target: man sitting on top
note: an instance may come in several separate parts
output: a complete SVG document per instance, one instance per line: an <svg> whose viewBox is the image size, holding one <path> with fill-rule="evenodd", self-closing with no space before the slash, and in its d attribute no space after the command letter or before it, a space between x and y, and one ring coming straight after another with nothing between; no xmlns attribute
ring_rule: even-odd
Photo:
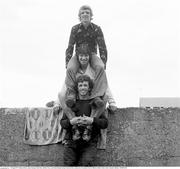
<svg viewBox="0 0 180 169"><path fill-rule="evenodd" d="M75 46L75 51L77 54L77 50L82 44L86 44L91 52L91 56L90 63L91 67L93 68L97 76L101 70L102 69L106 68L107 58L107 50L105 42L103 33L100 27L100 26L97 25L91 22L93 14L92 10L89 6L85 5L79 9L79 14L78 14L80 22L80 23L72 27L70 36L69 41L68 47L66 51L66 63L67 73L68 75L66 77L65 84L67 88L71 88L71 84L69 84L69 77L73 75L70 73L72 73L76 74L78 71L80 66L78 62L77 55L73 57L72 57ZM110 110L114 111L117 109L116 104L116 103L109 88L107 84L107 95L109 96L107 102L108 100ZM74 95L72 90L70 95L70 93L69 92L68 104L72 105L75 99L75 93ZM100 57L100 59L97 55L97 48L98 46ZM97 95L97 102L100 102L100 97L99 99Z"/></svg>

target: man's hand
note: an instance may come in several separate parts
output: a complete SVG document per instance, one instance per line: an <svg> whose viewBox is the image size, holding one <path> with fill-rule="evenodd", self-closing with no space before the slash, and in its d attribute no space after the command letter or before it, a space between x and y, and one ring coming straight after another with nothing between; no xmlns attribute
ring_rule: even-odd
<svg viewBox="0 0 180 169"><path fill-rule="evenodd" d="M109 105L108 109L109 109L111 113L112 113L116 112L117 108L115 105Z"/></svg>
<svg viewBox="0 0 180 169"><path fill-rule="evenodd" d="M82 120L82 117L78 116L80 117L75 117L70 120L71 125L76 125L81 124Z"/></svg>
<svg viewBox="0 0 180 169"><path fill-rule="evenodd" d="M84 115L82 121L83 124L87 125L91 125L93 123L93 119L94 118L90 117Z"/></svg>
<svg viewBox="0 0 180 169"><path fill-rule="evenodd" d="M107 59L105 55L101 55L101 58L104 64L104 69L106 69L106 65Z"/></svg>

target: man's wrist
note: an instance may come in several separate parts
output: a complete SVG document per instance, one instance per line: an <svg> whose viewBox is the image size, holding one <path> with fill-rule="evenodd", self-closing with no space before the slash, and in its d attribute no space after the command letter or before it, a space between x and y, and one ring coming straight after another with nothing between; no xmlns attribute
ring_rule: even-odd
<svg viewBox="0 0 180 169"><path fill-rule="evenodd" d="M72 118L71 120L69 120L71 125L74 125Z"/></svg>
<svg viewBox="0 0 180 169"><path fill-rule="evenodd" d="M94 118L92 116L91 119L91 125L94 121Z"/></svg>

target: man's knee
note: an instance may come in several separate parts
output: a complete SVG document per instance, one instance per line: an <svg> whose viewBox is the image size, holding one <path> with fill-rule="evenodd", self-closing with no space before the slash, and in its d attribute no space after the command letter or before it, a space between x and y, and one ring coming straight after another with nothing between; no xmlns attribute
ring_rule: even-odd
<svg viewBox="0 0 180 169"><path fill-rule="evenodd" d="M103 65L99 64L101 65L95 65L95 69L104 70L104 65Z"/></svg>
<svg viewBox="0 0 180 169"><path fill-rule="evenodd" d="M67 72L68 73L74 72L74 68L75 69L73 65L68 67L67 68L66 70Z"/></svg>
<svg viewBox="0 0 180 169"><path fill-rule="evenodd" d="M67 78L72 77L77 73L77 71L74 67L70 67L66 69L66 73L65 84L67 79Z"/></svg>
<svg viewBox="0 0 180 169"><path fill-rule="evenodd" d="M79 63L77 61L76 57L75 57L71 58L71 59L68 64L67 67L67 71L71 71L72 73L72 71L76 73L79 67Z"/></svg>
<svg viewBox="0 0 180 169"><path fill-rule="evenodd" d="M104 65L94 65L94 69L96 73L100 72L104 72L105 68L104 70Z"/></svg>
<svg viewBox="0 0 180 169"><path fill-rule="evenodd" d="M103 68L104 70L104 64L101 58L96 55L98 54L93 53L95 54L92 54L91 62L92 66L94 65L95 66L99 66Z"/></svg>

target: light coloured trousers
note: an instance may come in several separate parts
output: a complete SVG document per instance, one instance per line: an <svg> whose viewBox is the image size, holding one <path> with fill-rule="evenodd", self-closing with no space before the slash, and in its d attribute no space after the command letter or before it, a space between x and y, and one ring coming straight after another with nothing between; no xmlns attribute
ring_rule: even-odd
<svg viewBox="0 0 180 169"><path fill-rule="evenodd" d="M92 68L96 71L97 76L96 77L96 81L94 82L98 83L93 87L96 88L92 91L93 95L92 98L96 97L97 96L103 96L104 94L105 93L107 101L109 104L116 104L113 97L112 93L107 82L107 78L105 73L104 70L104 64L100 58L94 53L91 57L90 60L90 64ZM75 78L76 72L77 72L79 67L79 63L77 59L77 57L75 54L70 60L67 67L68 77L66 77L65 82L62 87L61 91L58 94L58 99L56 102L56 103L61 105L62 108L66 108L65 99L67 89L70 85L71 89L73 86L74 88L76 76ZM97 80L104 78L104 80L101 80L99 84L99 81ZM71 83L69 84L67 86L67 83ZM100 69L98 70L95 69Z"/></svg>
<svg viewBox="0 0 180 169"><path fill-rule="evenodd" d="M106 74L104 70L104 65L102 61L97 55L93 54L90 58L90 64L93 69L94 69L95 73L93 89L92 88L90 99L97 97L104 96L105 93L107 89L107 79ZM77 56L73 56L75 57L72 57L68 64L67 70L66 73L65 84L67 88L67 90L73 91L75 94L75 90L76 78L76 74L79 68L79 61L77 60Z"/></svg>

